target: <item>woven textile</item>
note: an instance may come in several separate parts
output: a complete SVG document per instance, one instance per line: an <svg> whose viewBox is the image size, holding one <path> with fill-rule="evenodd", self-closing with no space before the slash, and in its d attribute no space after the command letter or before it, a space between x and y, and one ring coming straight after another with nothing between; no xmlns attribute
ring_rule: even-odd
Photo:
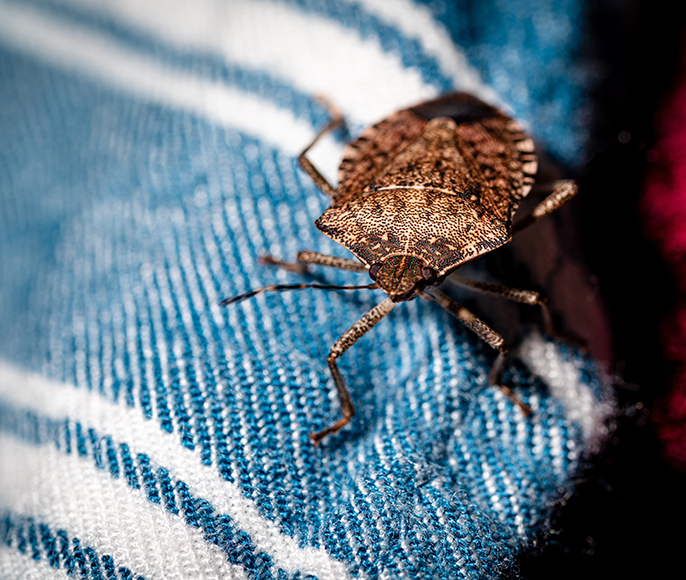
<svg viewBox="0 0 686 580"><path fill-rule="evenodd" d="M319 143L311 158L333 182L345 140L397 109L458 88L513 111L559 160L579 164L586 141L584 78L575 56L583 27L582 5L573 1L478 1L459 4L372 0L320 1L0 0L0 578L172 579L177 578L496 578L516 573L517 558L545 532L554 503L568 493L610 410L606 386L596 365L578 349L529 331L505 368L504 380L534 411L528 418L486 379L495 357L491 349L436 305L417 300L400 306L341 358L340 366L358 409L353 424L315 448L307 437L339 417L340 409L325 357L334 341L384 296L371 291L268 293L225 309L219 300L262 285L312 280L257 263L264 253L290 260L304 248L346 257L345 251L319 233L312 223L326 208L326 198L297 166L297 154L326 122L327 114L315 95L328 96L344 113L348 127ZM331 284L365 283L366 275L319 269L315 275Z"/></svg>

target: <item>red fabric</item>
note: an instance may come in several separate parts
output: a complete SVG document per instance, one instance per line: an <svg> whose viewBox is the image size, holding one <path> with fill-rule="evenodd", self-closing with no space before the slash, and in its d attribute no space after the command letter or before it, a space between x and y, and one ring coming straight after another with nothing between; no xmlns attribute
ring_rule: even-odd
<svg viewBox="0 0 686 580"><path fill-rule="evenodd" d="M678 293L677 301L673 311L663 323L661 331L665 358L673 365L674 371L670 378L671 384L669 395L657 404L654 415L659 433L664 443L665 453L672 463L686 469L686 53L685 49L673 90L657 115L656 124L656 144L650 155L653 162L647 175L641 207L646 234L657 243L663 257L670 267Z"/></svg>

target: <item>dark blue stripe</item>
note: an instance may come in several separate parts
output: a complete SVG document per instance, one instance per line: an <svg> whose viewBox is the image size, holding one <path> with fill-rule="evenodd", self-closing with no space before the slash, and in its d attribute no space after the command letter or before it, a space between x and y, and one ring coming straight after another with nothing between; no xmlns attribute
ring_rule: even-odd
<svg viewBox="0 0 686 580"><path fill-rule="evenodd" d="M70 543L66 531L62 530L57 530L56 535L59 540L60 547L59 554L62 560L63 566L66 569L68 574L74 574L74 562L70 548Z"/></svg>
<svg viewBox="0 0 686 580"><path fill-rule="evenodd" d="M34 523L30 522L27 530L28 542L30 546L32 559L36 560L40 560L40 552L38 540Z"/></svg>
<svg viewBox="0 0 686 580"><path fill-rule="evenodd" d="M145 356L140 331L136 335L136 346L139 364L138 363L140 381L139 394L139 402L145 418L150 419L154 416L151 403L151 398L146 369L143 362L146 358ZM140 309L136 307L136 327L140 330L142 327L140 316Z"/></svg>
<svg viewBox="0 0 686 580"><path fill-rule="evenodd" d="M181 507L186 521L190 526L198 528L200 527L195 508L195 503L188 487L184 482L177 482L176 487L177 492L180 499Z"/></svg>
<svg viewBox="0 0 686 580"><path fill-rule="evenodd" d="M131 359L131 355L128 346L128 340L124 340L123 351L120 355L122 357L124 369L127 369L126 377L124 380L124 400L126 405L131 408L135 408L136 404L134 395L135 387L133 378L133 374L130 369L134 368ZM122 315L121 330L126 333L128 326L128 316L125 308L121 308ZM122 289L119 295L121 296L126 294L126 289ZM139 377L144 370L139 368Z"/></svg>
<svg viewBox="0 0 686 580"><path fill-rule="evenodd" d="M41 539L43 550L50 565L55 568L59 568L59 553L57 549L56 538L52 535L48 526L43 523L39 525L41 535Z"/></svg>
<svg viewBox="0 0 686 580"><path fill-rule="evenodd" d="M173 425L169 408L168 401L170 395L166 387L163 379L161 362L159 354L160 350L159 346L151 309L151 297L146 287L144 287L143 304L144 309L149 322L150 344L153 353L152 358L154 373L154 384L157 415L161 428L168 433L173 433Z"/></svg>
<svg viewBox="0 0 686 580"><path fill-rule="evenodd" d="M212 459L211 442L208 429L204 406L205 398L199 387L193 363L196 358L193 352L187 331L177 331L177 337L183 340L183 352L180 357L184 362L186 389L177 388L177 398L182 399L184 390L188 393L193 407L192 412L195 436L192 448L197 444L200 448L202 461L207 465L211 465ZM207 341L203 336L200 320L194 310L192 321L197 331L196 335L201 342L198 349L202 352L206 352L208 347ZM174 291L173 282L169 276L169 285L172 290L172 302L176 319L181 320L183 316L183 309L180 305L177 295ZM182 288L186 289L186 298L192 310L192 298L188 290L189 286L185 270L180 268L181 282ZM193 430L189 422L188 427L190 438ZM181 257L177 253L178 263L183 263ZM209 380L214 383L214 377L210 375ZM176 244L177 252L180 245Z"/></svg>
<svg viewBox="0 0 686 580"><path fill-rule="evenodd" d="M77 451L78 455L84 457L88 456L88 451L86 445L86 439L83 433L83 429L80 423L75 423L75 430L77 446Z"/></svg>
<svg viewBox="0 0 686 580"><path fill-rule="evenodd" d="M71 426L68 419L64 419L62 423L62 429L64 434L65 446L64 452L70 455L72 451L71 432ZM58 444L57 449L61 450Z"/></svg>
<svg viewBox="0 0 686 580"><path fill-rule="evenodd" d="M138 469L142 478L148 500L154 503L160 503L160 497L155 476L153 474L150 467L150 461L148 456L144 454L137 454Z"/></svg>
<svg viewBox="0 0 686 580"><path fill-rule="evenodd" d="M73 548L72 552L73 556L74 568L79 570L81 573L81 575L84 580L88 578L88 563L81 544L81 539L74 537L72 540Z"/></svg>
<svg viewBox="0 0 686 580"><path fill-rule="evenodd" d="M214 368L219 370L220 378L215 377L213 373L213 366L210 360L205 358L206 382L211 409L210 413L214 431L217 467L225 480L233 482L233 477L230 457L237 457L241 463L244 458L243 453L243 446L236 435L240 430L237 425L231 426L237 415L234 411L236 407L236 402L233 388L223 389L223 396L217 392L217 384L222 382L226 385L230 385L232 379L229 372L229 363L225 356L223 348L215 348L216 362ZM220 345L224 342L219 329L213 318L209 318L210 332L215 345ZM231 279L232 275L228 267L229 261L225 259L220 259L224 279ZM216 247L221 255L222 241L217 237L215 227L210 229ZM198 240L204 252L203 259L209 264L209 255L203 238ZM221 288L221 282L211 269L213 288ZM210 312L209 301L204 286L200 288L207 307L205 311ZM222 204L217 204L216 210L219 215L224 215ZM236 252L237 245L233 243L229 246ZM224 417L224 410L229 410L226 421ZM249 495L252 490L251 486L245 490ZM234 434L233 440L226 433ZM227 223L227 231L232 232ZM191 240L189 247L194 247ZM237 263L237 255L233 263Z"/></svg>
<svg viewBox="0 0 686 580"><path fill-rule="evenodd" d="M201 355L203 365L207 395L203 400L203 409L209 400L213 410L212 416L215 438L217 439L218 457L226 461L230 456L226 448L226 438L224 434L224 423L216 389L216 381L209 358ZM298 478L293 478L290 500L276 503L275 507L287 533L293 533L291 510L305 513L309 507L304 499L306 495ZM269 459L265 457L275 445L282 445L287 456L296 454L292 441L288 436L279 441L276 434L275 422L267 420L259 436L263 444L255 448L258 466ZM186 230L187 239L177 243L177 247L186 245L191 253L191 263L210 263L211 259L203 235L193 236L193 232ZM209 334L198 330L199 350L202 354L209 351L212 347L208 335L214 339L214 344L222 344L219 328L212 317L205 317L205 322L209 328ZM203 302L199 306L202 312L197 311L189 289L186 294L192 318L196 327L200 327L202 313L210 311L211 306L204 286L200 285L199 290ZM278 167L277 153L265 146L261 152L261 158L270 160L274 168ZM228 365L222 350L215 348L214 364L221 369L227 369ZM284 187L279 185L278 189L272 186L270 197L276 200L286 199L287 193ZM271 478L278 478L288 476L283 465L271 465ZM290 385L295 383L295 372L290 359L286 358L284 362L284 369L290 379ZM283 399L282 384L279 380L273 386L275 399L279 401ZM264 413L266 417L274 416L265 397L262 402L266 409ZM302 432L301 444L309 448L310 443L306 433ZM273 320L277 336L281 334L279 318ZM214 287L221 287L220 281L214 276ZM216 248L222 247L221 241L215 238ZM221 212L221 204L217 204L216 211ZM300 506L294 505L300 498L302 502ZM193 251L194 248L199 249L197 257ZM277 376L276 368L271 376ZM278 180L277 184L282 184L284 180ZM219 438L224 443L220 446ZM233 432L241 430L237 428Z"/></svg>
<svg viewBox="0 0 686 580"><path fill-rule="evenodd" d="M116 580L116 569L113 558L109 555L103 555L101 559L103 568L105 572L107 580Z"/></svg>
<svg viewBox="0 0 686 580"><path fill-rule="evenodd" d="M119 478L119 463L114 445L112 441L111 437L108 436L103 439L104 443L105 441L107 462L108 462L110 474L113 478Z"/></svg>
<svg viewBox="0 0 686 580"><path fill-rule="evenodd" d="M176 504L176 502L173 485L168 471L164 468L159 468L156 475L159 482L161 493L164 500L164 504L167 509L174 514L179 514L179 509Z"/></svg>
<svg viewBox="0 0 686 580"><path fill-rule="evenodd" d="M84 553L89 563L90 567L90 577L93 580L102 580L101 567L100 560L98 557L96 552L90 547L84 548Z"/></svg>
<svg viewBox="0 0 686 580"><path fill-rule="evenodd" d="M169 389L172 394L172 413L176 419L177 429L180 433L182 445L194 451L195 446L193 438L189 412L185 403L179 375L179 367L174 350L176 324L175 319L171 317L162 301L163 294L156 276L154 276L153 283L159 303L159 312L167 346L168 369L169 375L168 379ZM165 261L165 271L169 269L169 264ZM176 309L178 314L178 306L175 302Z"/></svg>
<svg viewBox="0 0 686 580"><path fill-rule="evenodd" d="M96 433L93 429L88 429L88 432L91 445L92 453L95 464L98 469L104 469L104 465L102 457L101 441Z"/></svg>
<svg viewBox="0 0 686 580"><path fill-rule="evenodd" d="M128 484L135 489L140 489L140 483L139 483L135 468L128 445L122 442L119 446L122 459L122 463L124 468L124 474Z"/></svg>

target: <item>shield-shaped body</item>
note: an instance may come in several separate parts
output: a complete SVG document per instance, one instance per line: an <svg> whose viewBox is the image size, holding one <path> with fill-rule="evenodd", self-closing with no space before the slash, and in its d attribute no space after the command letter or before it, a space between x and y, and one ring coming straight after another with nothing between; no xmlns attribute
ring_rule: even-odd
<svg viewBox="0 0 686 580"><path fill-rule="evenodd" d="M316 222L317 227L328 236L345 247L367 265L382 264L391 256L413 257L442 277L469 260L503 245L510 240L512 219L521 201L530 191L537 168L537 161L532 140L524 134L518 123L498 110L465 93L455 93L396 113L363 132L359 138L348 145L339 170L339 182L332 205Z"/></svg>

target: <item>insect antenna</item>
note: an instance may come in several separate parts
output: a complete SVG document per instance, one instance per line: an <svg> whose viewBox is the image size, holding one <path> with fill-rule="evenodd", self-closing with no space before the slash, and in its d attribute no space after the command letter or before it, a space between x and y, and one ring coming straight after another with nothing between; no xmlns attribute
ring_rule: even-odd
<svg viewBox="0 0 686 580"><path fill-rule="evenodd" d="M265 292L297 290L310 288L314 289L333 290L346 290L369 289L377 289L378 285L375 283L365 285L357 285L345 286L333 285L311 284L274 285L270 285L249 291L243 294L222 300L219 304L223 307L257 295Z"/></svg>

